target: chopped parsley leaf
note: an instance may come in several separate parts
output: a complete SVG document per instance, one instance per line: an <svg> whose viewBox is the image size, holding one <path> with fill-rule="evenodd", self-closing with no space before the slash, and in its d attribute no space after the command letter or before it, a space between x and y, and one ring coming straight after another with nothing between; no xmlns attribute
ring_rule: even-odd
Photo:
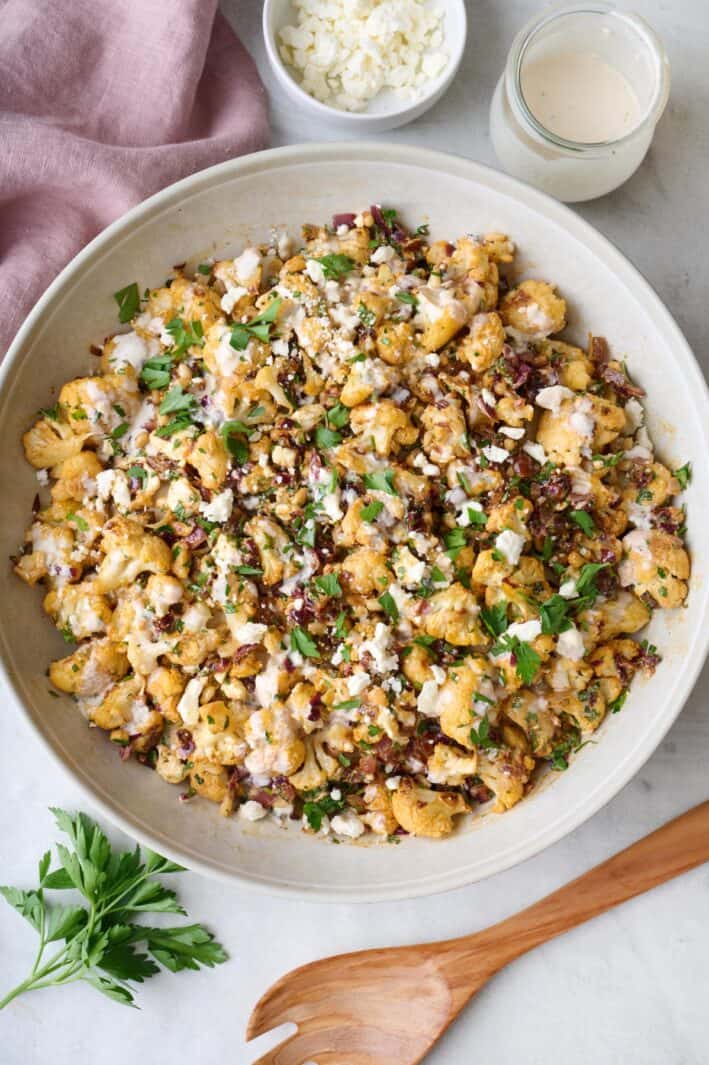
<svg viewBox="0 0 709 1065"><path fill-rule="evenodd" d="M585 510L571 510L568 515L569 519L579 526L584 534L589 537L592 537L596 531L596 526L591 516Z"/></svg>
<svg viewBox="0 0 709 1065"><path fill-rule="evenodd" d="M291 649L297 651L306 657L313 658L320 658L320 653L316 644L307 632L298 625L291 632Z"/></svg>
<svg viewBox="0 0 709 1065"><path fill-rule="evenodd" d="M140 305L140 295L137 283L134 282L113 294L114 299L118 305L118 315L120 323L125 323L130 322L135 315Z"/></svg>
<svg viewBox="0 0 709 1065"><path fill-rule="evenodd" d="M394 474L392 470L389 469L364 475L363 480L364 485L367 489L375 491L381 491L394 496L398 494L394 484Z"/></svg>

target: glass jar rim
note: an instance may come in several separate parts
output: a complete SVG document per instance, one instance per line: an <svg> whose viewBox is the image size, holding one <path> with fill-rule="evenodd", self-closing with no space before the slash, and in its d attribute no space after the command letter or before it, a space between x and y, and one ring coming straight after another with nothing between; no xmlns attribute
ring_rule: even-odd
<svg viewBox="0 0 709 1065"><path fill-rule="evenodd" d="M670 89L670 64L661 41L650 25L637 14L621 11L611 3L592 2L566 6L535 16L520 30L511 47L506 64L505 79L509 101L519 120L523 121L543 142L571 154L601 152L621 146L635 138L651 124L656 124L665 109ZM656 75L656 83L652 97L641 119L623 136L609 140L589 142L570 140L552 132L539 121L526 102L521 83L522 67L527 50L540 30L563 18L575 14L604 15L616 18L631 28L653 58Z"/></svg>

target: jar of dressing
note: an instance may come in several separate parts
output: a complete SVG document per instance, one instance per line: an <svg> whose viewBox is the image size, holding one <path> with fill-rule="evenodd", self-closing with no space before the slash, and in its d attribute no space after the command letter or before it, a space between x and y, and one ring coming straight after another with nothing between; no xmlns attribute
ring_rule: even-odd
<svg viewBox="0 0 709 1065"><path fill-rule="evenodd" d="M492 144L503 169L563 201L576 202L592 199L615 189L632 175L644 158L669 96L670 68L664 49L652 29L639 16L623 13L607 3L592 3L553 10L535 18L516 36L492 101L490 119Z"/></svg>

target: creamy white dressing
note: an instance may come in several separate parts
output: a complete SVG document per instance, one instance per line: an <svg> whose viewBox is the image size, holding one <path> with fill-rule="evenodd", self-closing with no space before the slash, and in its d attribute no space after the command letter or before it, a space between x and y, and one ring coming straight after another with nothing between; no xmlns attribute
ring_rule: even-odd
<svg viewBox="0 0 709 1065"><path fill-rule="evenodd" d="M616 140L630 132L639 122L641 111L636 93L625 75L594 52L565 47L560 40L558 51L546 53L525 63L521 75L522 92L528 106L539 122L550 132L567 140L586 143L597 143Z"/></svg>

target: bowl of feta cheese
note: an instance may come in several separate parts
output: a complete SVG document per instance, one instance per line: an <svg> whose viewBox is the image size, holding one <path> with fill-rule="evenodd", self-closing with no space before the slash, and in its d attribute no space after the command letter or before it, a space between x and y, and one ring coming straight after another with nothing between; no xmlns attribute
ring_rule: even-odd
<svg viewBox="0 0 709 1065"><path fill-rule="evenodd" d="M401 126L420 116L438 101L453 82L464 53L467 25L464 0L275 0L266 0L263 12L263 28L266 51L278 83L288 96L314 117L340 128L368 134Z"/></svg>

